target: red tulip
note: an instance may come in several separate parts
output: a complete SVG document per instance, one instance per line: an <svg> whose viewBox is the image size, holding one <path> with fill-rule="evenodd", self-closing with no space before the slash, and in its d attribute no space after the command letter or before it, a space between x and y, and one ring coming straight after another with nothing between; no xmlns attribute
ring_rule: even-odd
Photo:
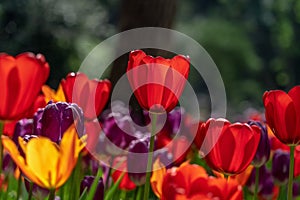
<svg viewBox="0 0 300 200"><path fill-rule="evenodd" d="M289 145L298 145L300 141L300 86L296 86L287 93L283 91L279 90L274 90L264 93L263 99L265 108L265 114L267 122L276 137L283 143Z"/></svg>
<svg viewBox="0 0 300 200"><path fill-rule="evenodd" d="M255 155L260 139L260 129L256 126L250 126L245 123L236 123L230 124L230 122L224 119L210 119L205 123L201 127L203 134L206 134L206 139L203 144L204 148L203 147L204 153L207 153L205 159L207 163L212 169L217 171L228 175L232 175L237 174L242 172L249 166Z"/></svg>
<svg viewBox="0 0 300 200"><path fill-rule="evenodd" d="M119 185L119 189L126 190L134 190L136 187L135 183L132 181L131 180L127 171L127 161L122 161L122 159L121 157L114 159L114 164L112 167L116 169L111 175L113 182L117 182L117 181L122 175L124 172L124 175Z"/></svg>
<svg viewBox="0 0 300 200"><path fill-rule="evenodd" d="M160 57L154 57L147 55L141 50L137 50L130 53L127 71L127 75L132 88L137 99L142 108L158 113L164 112L165 109L169 113L176 105L185 85L186 80L188 76L190 68L189 67L189 61L186 57L179 55L176 56L171 59L167 59Z"/></svg>
<svg viewBox="0 0 300 200"><path fill-rule="evenodd" d="M66 78L61 81L61 83L67 102L72 102L78 104L83 110L85 118L91 120L95 119L101 112L106 104L108 100L110 93L111 89L111 85L110 81L106 80L97 80L99 79L90 80L85 74L81 73L70 73Z"/></svg>
<svg viewBox="0 0 300 200"><path fill-rule="evenodd" d="M295 161L294 168L295 166L294 171L294 177L298 177L300 174L300 146L297 146L295 149L295 156L294 154Z"/></svg>
<svg viewBox="0 0 300 200"><path fill-rule="evenodd" d="M49 66L45 59L43 55L39 54L35 55L31 53L22 53L15 57L15 58L7 54L2 53L0 56L0 91L0 120L17 120L22 118L26 116L26 114L33 104L37 97L42 86L48 78L49 72Z"/></svg>

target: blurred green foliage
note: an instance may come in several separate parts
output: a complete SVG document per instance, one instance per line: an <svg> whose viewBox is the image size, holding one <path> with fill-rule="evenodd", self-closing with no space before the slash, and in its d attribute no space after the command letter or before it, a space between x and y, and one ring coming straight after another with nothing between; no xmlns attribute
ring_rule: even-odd
<svg viewBox="0 0 300 200"><path fill-rule="evenodd" d="M180 12L176 29L187 34L199 42L209 53L217 65L222 75L224 81L229 102L233 109L241 110L246 106L262 106L262 96L265 90L276 89L275 88L289 90L292 86L300 83L300 68L297 66L300 62L300 49L299 45L300 39L300 1L294 0L215 0L209 1L201 0L195 1L189 0L180 2Z"/></svg>
<svg viewBox="0 0 300 200"><path fill-rule="evenodd" d="M297 66L300 62L300 5L300 1L296 0L190 0L181 1L177 0L177 13L174 28L190 36L199 42L206 49L218 66L224 81L229 101L233 108L239 110L245 105L262 106L262 94L266 90L279 88L287 90L293 86L300 83L300 68ZM76 70L89 51L100 42L118 31L119 14L121 0L95 0L85 1L75 0L71 1L65 0L12 0L0 2L0 51L15 55L24 51L40 52L44 54L51 66L51 74L48 84L55 88L59 82L68 72Z"/></svg>
<svg viewBox="0 0 300 200"><path fill-rule="evenodd" d="M44 54L51 67L51 72L48 84L55 88L58 84L61 78L65 77L68 72L75 71L79 68L80 64L87 54L100 42L104 39L112 35L115 31L115 26L110 23L110 17L109 13L114 4L114 1L101 3L96 0L83 1L79 0L67 1L69 0L10 0L8 1L1 1L0 6L0 51L6 52L10 54L15 55L25 51Z"/></svg>

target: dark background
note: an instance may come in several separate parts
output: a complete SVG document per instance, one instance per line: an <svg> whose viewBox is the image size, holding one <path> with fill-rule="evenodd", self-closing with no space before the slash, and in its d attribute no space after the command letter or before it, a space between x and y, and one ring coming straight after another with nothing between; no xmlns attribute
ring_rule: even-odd
<svg viewBox="0 0 300 200"><path fill-rule="evenodd" d="M137 27L152 26L171 28L186 34L199 42L208 52L218 66L225 84L231 114L243 112L247 107L262 108L262 96L265 90L276 89L283 89L287 91L293 86L300 83L300 69L298 65L300 60L300 1L294 0L287 1L279 0L184 0L91 0L87 1L75 0L11 0L0 2L0 51L13 55L26 51L44 54L51 67L51 73L48 83L52 88L56 88L61 80L68 73L78 69L82 61L97 44L116 33L125 30ZM126 56L117 60L111 74L111 80L115 82L126 67ZM201 95L201 86L194 81L193 85Z"/></svg>

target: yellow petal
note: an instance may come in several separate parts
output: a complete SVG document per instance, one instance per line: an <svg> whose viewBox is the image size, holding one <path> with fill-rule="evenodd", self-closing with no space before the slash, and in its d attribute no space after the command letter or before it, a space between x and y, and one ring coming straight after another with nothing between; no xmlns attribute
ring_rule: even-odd
<svg viewBox="0 0 300 200"><path fill-rule="evenodd" d="M45 100L47 104L50 100L55 100L55 91L52 89L47 85L43 85L42 87L42 91L45 97Z"/></svg>
<svg viewBox="0 0 300 200"><path fill-rule="evenodd" d="M154 163L153 166L153 170L152 175L150 180L152 189L156 196L160 199L162 194L162 185L164 177L166 173L166 169L162 163L161 163L158 158Z"/></svg>
<svg viewBox="0 0 300 200"><path fill-rule="evenodd" d="M60 101L66 102L66 99L63 91L62 86L60 83L56 93L56 98L59 102Z"/></svg>
<svg viewBox="0 0 300 200"><path fill-rule="evenodd" d="M32 170L36 177L38 177L48 189L55 188L56 186L57 177L57 173L59 166L59 158L60 156L59 151L56 145L50 139L42 137L38 137L40 138L34 138L29 141L26 146L26 153L25 151L26 158L26 162L28 166Z"/></svg>
<svg viewBox="0 0 300 200"><path fill-rule="evenodd" d="M64 102L66 101L65 97L61 84L60 84L56 93L55 90L51 89L49 86L45 85L42 86L42 91L45 97L45 99L46 103L50 101L51 100L55 102L59 102L60 101Z"/></svg>
<svg viewBox="0 0 300 200"><path fill-rule="evenodd" d="M68 179L72 172L75 166L80 152L84 146L83 146L82 142L78 137L78 135L74 126L73 124L64 134L60 144L60 166L58 174L58 187L59 187Z"/></svg>
<svg viewBox="0 0 300 200"><path fill-rule="evenodd" d="M43 187L44 186L42 182L38 179L29 167L26 165L25 160L20 154L17 147L13 141L7 137L6 136L2 136L2 142L4 149L8 152L15 163L21 170L25 176L35 183Z"/></svg>

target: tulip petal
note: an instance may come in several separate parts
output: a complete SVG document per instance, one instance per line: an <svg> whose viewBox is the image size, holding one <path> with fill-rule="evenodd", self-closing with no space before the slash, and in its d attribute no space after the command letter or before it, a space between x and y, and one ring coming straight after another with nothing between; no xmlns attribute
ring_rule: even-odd
<svg viewBox="0 0 300 200"><path fill-rule="evenodd" d="M6 54L0 54L0 72L1 76L0 83L1 92L0 97L0 119L9 120L16 120L26 116L28 111L29 111L39 93L41 87L46 80L49 74L49 66L46 62L44 57L39 54L35 56L34 54L30 53L24 53L19 55L15 58Z"/></svg>
<svg viewBox="0 0 300 200"><path fill-rule="evenodd" d="M166 169L161 162L160 162L158 158L154 163L153 166L153 170L152 175L150 180L152 189L156 196L160 199L162 194L162 187L163 179L166 173Z"/></svg>
<svg viewBox="0 0 300 200"><path fill-rule="evenodd" d="M295 142L300 141L300 117L299 113L300 109L300 86L296 86L294 87L290 90L288 94L291 98L295 107L296 113L296 124L293 125L296 129L295 133L297 134L297 138L296 138Z"/></svg>
<svg viewBox="0 0 300 200"><path fill-rule="evenodd" d="M275 91L266 92L263 97L264 101L266 119L269 125L276 136L280 141L286 144L293 144L295 141L295 137L297 136L295 124L296 124L296 113L294 104L290 96L284 92L279 90L273 90Z"/></svg>
<svg viewBox="0 0 300 200"><path fill-rule="evenodd" d="M58 168L60 153L59 155L59 150L57 146L51 140L47 138L39 137L41 138L32 138L28 143L27 142L25 156L26 154L26 162L29 168L33 169L33 173L41 180L46 188L56 188L56 184Z"/></svg>
<svg viewBox="0 0 300 200"><path fill-rule="evenodd" d="M57 170L58 172L58 178L57 187L60 187L68 178L71 174L77 162L78 156L80 152L84 147L85 144L78 138L78 135L74 126L73 124L64 134L60 145L60 153L59 166Z"/></svg>
<svg viewBox="0 0 300 200"><path fill-rule="evenodd" d="M23 174L32 181L42 187L45 187L43 182L33 173L32 169L29 168L26 164L25 160L20 154L17 147L13 141L7 137L3 136L2 139L3 146L5 150L9 153L11 157L19 168L20 168Z"/></svg>
<svg viewBox="0 0 300 200"><path fill-rule="evenodd" d="M189 62L182 56L176 56L172 59L167 59L160 57L154 57L147 55L142 51L138 50L130 53L127 71L127 75L131 86L138 101L142 108L148 110L152 109L152 112L160 113L164 110L169 113L177 104L180 96L184 87L189 70ZM178 61L180 63L175 63Z"/></svg>

